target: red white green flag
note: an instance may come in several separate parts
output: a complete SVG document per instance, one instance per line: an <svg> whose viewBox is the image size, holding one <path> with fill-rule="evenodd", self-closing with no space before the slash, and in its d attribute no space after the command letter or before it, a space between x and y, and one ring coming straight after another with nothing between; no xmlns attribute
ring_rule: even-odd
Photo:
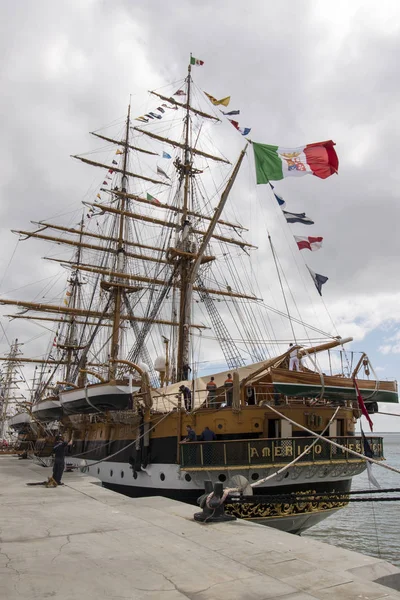
<svg viewBox="0 0 400 600"><path fill-rule="evenodd" d="M280 180L290 176L299 176L311 174L323 179L328 177L333 174L338 172L338 158L334 148L335 143L330 140L328 141L305 145L297 148L287 148L253 142L253 146L256 170L257 184L264 184L270 181Z"/></svg>
<svg viewBox="0 0 400 600"><path fill-rule="evenodd" d="M193 65L200 66L204 65L204 61L195 58L191 56L190 59L190 64Z"/></svg>
<svg viewBox="0 0 400 600"><path fill-rule="evenodd" d="M147 194L147 201L152 202L152 203L157 205L161 205L161 202L157 199L148 193Z"/></svg>

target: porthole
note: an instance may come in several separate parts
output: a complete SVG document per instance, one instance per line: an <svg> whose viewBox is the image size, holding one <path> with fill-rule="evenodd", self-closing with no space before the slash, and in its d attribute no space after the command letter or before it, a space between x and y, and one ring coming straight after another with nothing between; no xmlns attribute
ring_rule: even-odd
<svg viewBox="0 0 400 600"><path fill-rule="evenodd" d="M121 478L124 478L124 471L121 471Z"/></svg>
<svg viewBox="0 0 400 600"><path fill-rule="evenodd" d="M160 477L161 481L164 481L165 479L165 475L164 473L160 473Z"/></svg>
<svg viewBox="0 0 400 600"><path fill-rule="evenodd" d="M225 482L226 480L226 475L224 474L220 474L218 477L219 481L221 482Z"/></svg>
<svg viewBox="0 0 400 600"><path fill-rule="evenodd" d="M218 424L218 429L222 429L223 427L223 425L222 424Z"/></svg>
<svg viewBox="0 0 400 600"><path fill-rule="evenodd" d="M185 476L185 480L188 482L190 482L192 479L189 473L186 473Z"/></svg>
<svg viewBox="0 0 400 600"><path fill-rule="evenodd" d="M100 468L97 468L97 474L100 474Z"/></svg>
<svg viewBox="0 0 400 600"><path fill-rule="evenodd" d="M257 422L255 424L254 422L254 427L257 428L261 425Z"/></svg>
<svg viewBox="0 0 400 600"><path fill-rule="evenodd" d="M114 476L113 475L113 470L110 470L110 477Z"/></svg>
<svg viewBox="0 0 400 600"><path fill-rule="evenodd" d="M259 479L259 474L257 473L253 473L251 476L252 480L255 481Z"/></svg>

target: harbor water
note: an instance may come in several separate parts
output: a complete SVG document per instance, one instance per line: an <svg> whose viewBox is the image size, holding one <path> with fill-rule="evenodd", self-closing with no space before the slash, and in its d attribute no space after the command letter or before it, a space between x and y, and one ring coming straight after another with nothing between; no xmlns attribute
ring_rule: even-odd
<svg viewBox="0 0 400 600"><path fill-rule="evenodd" d="M356 551L385 560L400 567L400 552L399 548L400 534L400 502L369 502L351 503L345 508L303 534L333 545ZM384 437L384 453L387 464L400 470L400 433L376 433ZM372 471L382 489L389 488L400 488L400 474L388 470L374 465ZM363 490L376 489L369 482L366 471L353 479L352 490ZM400 496L400 494L390 493L381 496Z"/></svg>

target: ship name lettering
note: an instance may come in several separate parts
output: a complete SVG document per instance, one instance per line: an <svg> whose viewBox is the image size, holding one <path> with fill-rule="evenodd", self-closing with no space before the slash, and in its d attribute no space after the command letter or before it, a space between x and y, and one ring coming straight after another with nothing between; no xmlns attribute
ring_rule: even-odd
<svg viewBox="0 0 400 600"><path fill-rule="evenodd" d="M297 448L297 455L299 455L303 452L307 450L306 454L310 454L309 445L305 445L303 448L299 446Z"/></svg>

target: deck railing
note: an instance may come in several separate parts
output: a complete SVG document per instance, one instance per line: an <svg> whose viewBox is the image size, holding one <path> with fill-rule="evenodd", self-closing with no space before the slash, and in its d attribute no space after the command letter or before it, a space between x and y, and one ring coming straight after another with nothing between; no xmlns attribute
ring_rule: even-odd
<svg viewBox="0 0 400 600"><path fill-rule="evenodd" d="M345 460L351 462L360 461L360 458L323 440L319 440L309 449L315 438L311 437L300 437L302 438L266 439L230 440L207 442L197 442L180 443L181 468L217 468L246 466L250 467L280 465L290 462L308 448L308 452L300 459L297 464L313 462L328 462L332 463ZM337 437L328 438L350 450L363 453L363 446L362 437ZM368 437L367 439L376 459L383 459L383 437Z"/></svg>

